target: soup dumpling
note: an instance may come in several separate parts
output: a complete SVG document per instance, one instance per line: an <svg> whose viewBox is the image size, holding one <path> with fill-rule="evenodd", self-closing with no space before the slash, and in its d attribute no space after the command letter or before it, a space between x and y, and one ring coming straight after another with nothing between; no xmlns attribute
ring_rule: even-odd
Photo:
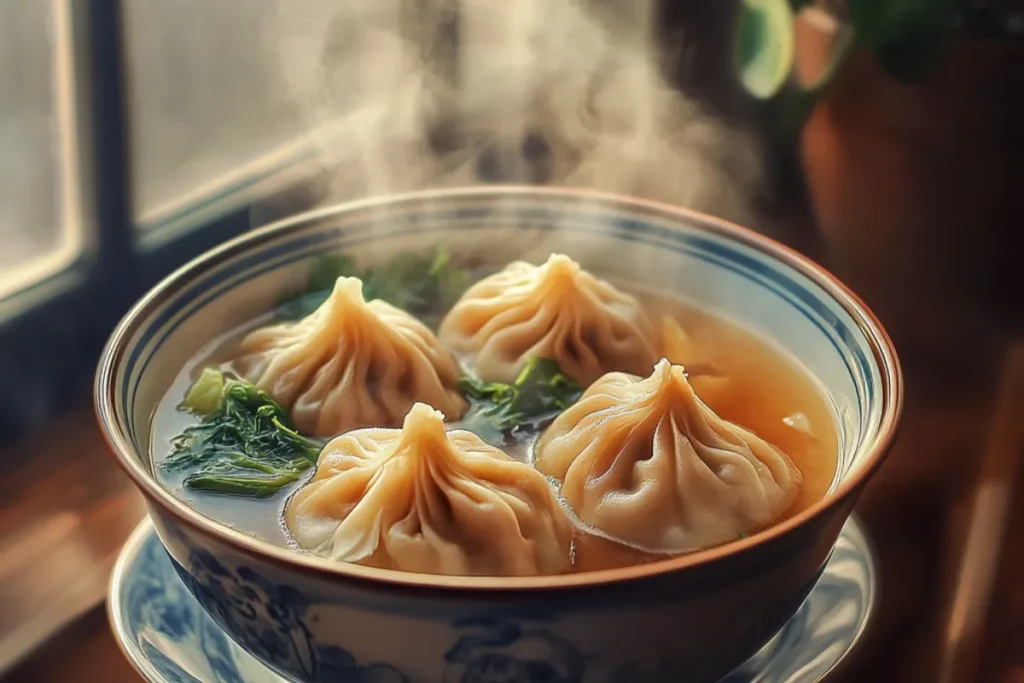
<svg viewBox="0 0 1024 683"><path fill-rule="evenodd" d="M789 457L752 433L719 417L696 396L681 367L662 359L649 377L642 378L622 373L609 373L593 384L576 403L559 416L538 440L535 464L540 471L563 481L562 495L583 523L622 542L654 552L686 552L721 544L762 529L776 521L795 499L802 476Z"/></svg>
<svg viewBox="0 0 1024 683"><path fill-rule="evenodd" d="M233 369L268 392L289 411L300 432L326 437L352 429L370 426L397 426L416 400L431 404L453 420L461 416L468 406L455 386L461 373L452 355L440 345L433 333L413 316L381 300L365 302L359 278L339 278L331 295L319 308L300 321L258 329L243 339Z"/></svg>
<svg viewBox="0 0 1024 683"><path fill-rule="evenodd" d="M332 440L321 452L314 478L296 493L285 509L286 525L300 546L335 560L406 571L455 575L498 575L517 576L559 573L569 568L573 527L547 480L540 473L462 429L446 432L442 414L423 404L416 404L406 416L402 429L368 429L354 431Z"/></svg>
<svg viewBox="0 0 1024 683"><path fill-rule="evenodd" d="M442 322L439 332L440 339L456 352L467 355L474 372L485 381L513 382L530 358L537 357L555 360L563 372L585 386L610 370L645 373L657 359L652 343L657 334L636 299L585 271L567 256L554 254L542 266L536 266L520 261L511 263L503 270L476 283L462 296Z"/></svg>

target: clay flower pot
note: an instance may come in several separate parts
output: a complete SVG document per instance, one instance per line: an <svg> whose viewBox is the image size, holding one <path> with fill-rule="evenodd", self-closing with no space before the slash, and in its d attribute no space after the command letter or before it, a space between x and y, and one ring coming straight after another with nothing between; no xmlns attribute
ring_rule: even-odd
<svg viewBox="0 0 1024 683"><path fill-rule="evenodd" d="M1020 217L1024 208L1024 108L1019 97L1024 44L957 37L948 43L923 79L911 84L892 78L868 52L855 53L823 100L819 102L800 133L800 155L809 196L832 268L876 309L907 357L949 361L984 344L985 337L1020 328L1024 267L1019 266ZM796 23L796 78L811 82L825 68L841 26L831 16L815 10L802 12Z"/></svg>

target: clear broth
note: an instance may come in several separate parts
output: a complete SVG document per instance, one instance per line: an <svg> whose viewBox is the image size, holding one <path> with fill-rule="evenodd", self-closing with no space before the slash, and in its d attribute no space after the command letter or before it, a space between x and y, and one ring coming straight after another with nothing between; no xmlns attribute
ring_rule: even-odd
<svg viewBox="0 0 1024 683"><path fill-rule="evenodd" d="M717 414L750 430L788 454L804 477L794 502L776 523L796 514L823 498L833 481L837 465L838 439L835 419L822 389L792 358L736 324L695 307L675 301L639 293L640 299L654 321L670 315L686 333L691 351L688 366L696 369L690 378L696 392ZM225 335L205 347L179 374L154 413L152 436L152 451L155 477L167 490L207 517L253 537L302 552L292 540L283 522L283 509L290 495L313 476L314 469L272 498L263 500L192 492L183 485L184 474L160 468L160 462L170 454L172 439L195 421L194 417L177 409L180 402L203 367L218 364L230 357L231 351L246 332L272 321L268 315ZM659 558L650 554L580 531L575 546L573 572L627 566ZM502 449L523 462L529 462L533 443L540 431L522 431ZM673 362L685 360L668 355Z"/></svg>

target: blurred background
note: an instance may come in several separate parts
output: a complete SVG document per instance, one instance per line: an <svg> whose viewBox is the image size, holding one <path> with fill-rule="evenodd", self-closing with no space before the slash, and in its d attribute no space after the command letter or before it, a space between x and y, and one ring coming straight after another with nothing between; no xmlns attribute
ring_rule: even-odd
<svg viewBox="0 0 1024 683"><path fill-rule="evenodd" d="M1024 681L1024 498L1021 490L1024 399L1022 220L1024 209L1024 2L1008 0L505 0L0 0L0 532L0 681L138 681L109 636L102 605L115 553L145 511L106 451L91 414L91 380L101 345L127 307L173 268L226 239L301 210L367 195L437 187L502 182L587 186L678 204L726 217L787 243L828 267L864 298L891 332L905 368L907 405L900 442L858 507L880 556L881 608L843 681Z"/></svg>

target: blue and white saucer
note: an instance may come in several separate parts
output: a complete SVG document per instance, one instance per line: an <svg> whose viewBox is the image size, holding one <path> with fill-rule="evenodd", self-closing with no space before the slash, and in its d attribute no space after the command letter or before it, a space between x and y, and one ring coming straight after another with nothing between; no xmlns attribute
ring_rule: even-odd
<svg viewBox="0 0 1024 683"><path fill-rule="evenodd" d="M128 659L149 683L287 683L233 642L208 616L179 579L149 520L145 520L128 540L113 571L108 606L114 633ZM876 570L870 545L855 518L848 520L820 580L794 616L766 646L721 683L810 683L824 679L853 649L865 629L875 604Z"/></svg>

